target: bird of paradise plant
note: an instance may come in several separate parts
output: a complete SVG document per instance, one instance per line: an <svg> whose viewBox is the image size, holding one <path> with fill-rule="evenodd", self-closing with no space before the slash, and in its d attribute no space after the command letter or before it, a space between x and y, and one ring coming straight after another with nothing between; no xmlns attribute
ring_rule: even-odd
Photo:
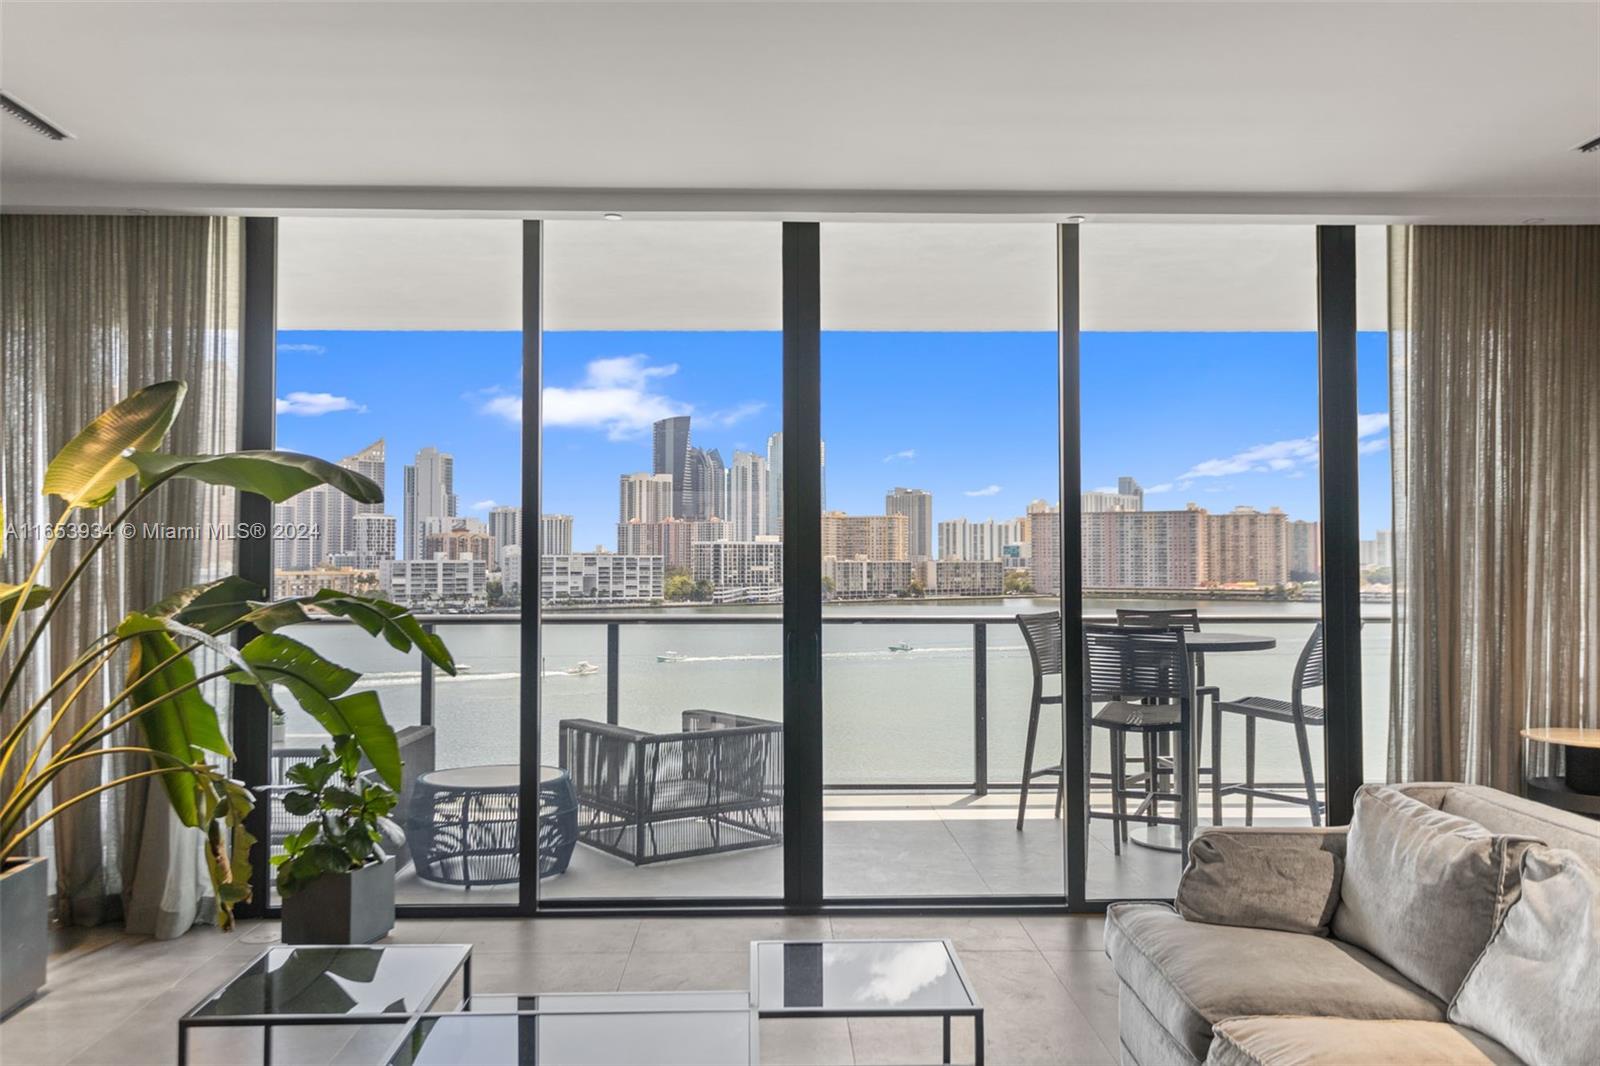
<svg viewBox="0 0 1600 1066"><path fill-rule="evenodd" d="M204 686L220 681L257 689L270 710L278 710L276 691L282 688L329 734L354 746L385 782L398 789L401 782L400 748L375 691L351 691L360 676L281 631L319 615L341 616L404 653L416 649L448 674L456 673L449 651L407 610L382 599L324 589L308 596L268 601L264 589L236 576L178 590L87 642L75 658L39 694L22 690L24 671L53 616L72 607L77 584L106 542L118 538L135 510L170 480L187 479L252 492L278 503L317 485L328 485L361 503L381 503L382 487L357 473L311 456L266 450L192 456L166 454L159 449L183 402L187 386L171 380L141 389L98 416L50 460L42 491L65 504L21 584L0 583L0 656L19 641L0 686L0 777L12 782L0 796L0 864L23 854L24 845L54 817L109 790L139 779L159 779L179 821L205 834L208 865L222 927L231 927L234 906L251 898L250 835L245 826L253 795L225 767L233 754ZM49 556L69 529L90 528L87 547L61 583L51 589L38 582ZM148 764L72 792L60 776L70 767L118 756L144 759ZM126 660L121 687L87 713L71 736L60 736L70 711L90 699L95 679L122 657ZM127 506L108 521L86 522L85 516L101 512L131 478L138 486ZM194 655L204 650L216 668L197 669ZM51 806L35 816L35 805L48 793Z"/></svg>

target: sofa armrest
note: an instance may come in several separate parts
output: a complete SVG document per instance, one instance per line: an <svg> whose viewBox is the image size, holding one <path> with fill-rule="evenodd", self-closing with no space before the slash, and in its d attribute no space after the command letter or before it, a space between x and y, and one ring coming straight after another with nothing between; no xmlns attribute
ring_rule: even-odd
<svg viewBox="0 0 1600 1066"><path fill-rule="evenodd" d="M1187 920L1227 925L1279 930L1325 936L1338 903L1347 827L1263 828L1218 827L1202 830L1191 843L1188 858L1173 903Z"/></svg>

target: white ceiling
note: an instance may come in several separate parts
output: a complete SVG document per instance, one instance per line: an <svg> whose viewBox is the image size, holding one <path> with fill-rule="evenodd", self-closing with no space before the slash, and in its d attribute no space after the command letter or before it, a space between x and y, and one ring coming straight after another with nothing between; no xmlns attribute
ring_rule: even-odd
<svg viewBox="0 0 1600 1066"><path fill-rule="evenodd" d="M0 8L2 86L77 137L54 145L6 119L0 131L0 200L13 209L450 212L588 217L601 210L731 217L1056 217L1064 213L1149 219L1600 221L1600 157L1571 150L1600 132L1600 3L846 3L634 4L7 2Z"/></svg>

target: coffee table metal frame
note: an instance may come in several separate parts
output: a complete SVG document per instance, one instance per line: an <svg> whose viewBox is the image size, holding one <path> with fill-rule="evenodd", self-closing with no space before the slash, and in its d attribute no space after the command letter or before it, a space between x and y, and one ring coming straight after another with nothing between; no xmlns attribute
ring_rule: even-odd
<svg viewBox="0 0 1600 1066"><path fill-rule="evenodd" d="M943 1024L943 1043L942 1064L952 1063L951 1020L955 1017L970 1017L973 1021L975 1066L984 1065L984 1046L983 1009L951 940L946 938L909 937L905 938L867 938L819 940L799 939L752 941L750 951L751 1003L759 1018L808 1017L823 1018L878 1017L941 1017ZM882 1007L787 1007L763 1009L760 1000L759 950L763 944L785 945L808 944L881 944L885 943L938 943L943 945L970 1005L908 1008Z"/></svg>
<svg viewBox="0 0 1600 1066"><path fill-rule="evenodd" d="M434 1003L459 972L463 976L462 1006L471 999L472 944L384 945L296 945L276 944L261 952L178 1019L178 1066L188 1066L188 1037L192 1028L239 1028L260 1027L263 1031L262 1066L272 1066L272 1030L280 1026L327 1026L385 1024L407 1025L424 1013L430 1013ZM459 957L434 983L420 1001L428 1006L412 1012L338 1014L312 1013L288 1014L196 1015L199 1011L247 973L273 951L300 948L338 948L353 951L361 950L404 951L414 947L432 948L455 947L461 949Z"/></svg>
<svg viewBox="0 0 1600 1066"><path fill-rule="evenodd" d="M703 996L737 996L744 1000L746 993L725 991L707 992L683 990L662 991L531 994L527 997L509 993L494 993L475 997L478 1002L532 998L552 1001L552 1005L529 1009L501 1009L491 1006L473 1008L474 997L467 996L456 1011L425 1011L402 1017L406 1024L379 1061L384 1064L393 1063L417 1026L428 1020L466 1015L480 1017L503 1017L509 1015L524 1017L619 1014L624 1015L659 1014L728 1014L743 1013L749 1015L749 1062L753 1065L759 1062L759 1018L752 1003L747 1002L740 1006L662 1006L658 1008L642 1009L636 1006L619 1006L612 1010L592 1006L560 1008L560 1000L580 998L590 1000L614 997L620 1002L624 999L650 998L668 1003L676 999L687 1000Z"/></svg>

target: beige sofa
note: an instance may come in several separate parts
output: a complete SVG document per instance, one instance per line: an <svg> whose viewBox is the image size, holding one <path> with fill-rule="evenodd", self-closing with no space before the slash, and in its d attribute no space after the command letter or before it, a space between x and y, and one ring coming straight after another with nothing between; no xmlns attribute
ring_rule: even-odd
<svg viewBox="0 0 1600 1066"><path fill-rule="evenodd" d="M1600 1014L1590 962L1600 966L1600 899L1593 898L1600 869L1600 823L1487 788L1452 783L1363 788L1353 826L1320 829L1214 828L1197 835L1174 904L1117 904L1107 912L1105 944L1118 976L1121 1056L1125 1066L1375 1063L1498 1064L1567 1056L1582 1048L1580 1061L1600 1061L1600 1041L1585 1046ZM1521 884L1532 887L1532 902L1523 901ZM1551 862L1567 874L1551 880Z"/></svg>

